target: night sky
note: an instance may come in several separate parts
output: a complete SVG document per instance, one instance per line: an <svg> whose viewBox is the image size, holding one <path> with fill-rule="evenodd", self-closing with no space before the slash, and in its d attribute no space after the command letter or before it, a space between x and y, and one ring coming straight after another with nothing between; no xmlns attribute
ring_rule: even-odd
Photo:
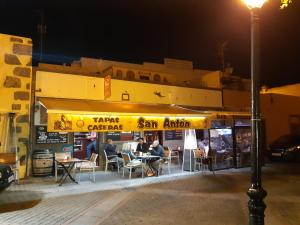
<svg viewBox="0 0 300 225"><path fill-rule="evenodd" d="M47 31L45 38L44 62L53 63L69 62L82 56L139 63L146 61L162 63L164 57L192 60L197 68L213 70L220 69L220 61L218 57L218 46L223 42L228 41L228 46L225 52L225 59L234 69L234 74L249 78L250 72L250 19L249 10L238 0L72 0L0 0L0 33L19 35L33 38L34 44L34 60L37 61L39 57L40 38L37 32L37 24L41 22L40 11L44 12ZM300 82L300 0L295 0L291 6L283 11L279 9L279 0L269 0L262 10L261 21L261 68L262 83L271 86Z"/></svg>

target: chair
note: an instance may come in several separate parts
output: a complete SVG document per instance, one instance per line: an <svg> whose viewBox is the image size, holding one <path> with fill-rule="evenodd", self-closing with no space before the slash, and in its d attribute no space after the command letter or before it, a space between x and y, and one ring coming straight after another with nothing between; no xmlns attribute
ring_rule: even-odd
<svg viewBox="0 0 300 225"><path fill-rule="evenodd" d="M160 163L159 164L159 170L161 173L162 169L162 165L167 164L168 166L168 171L170 175L170 169L172 154L171 156L172 151L167 147L164 147L164 155L161 159Z"/></svg>
<svg viewBox="0 0 300 225"><path fill-rule="evenodd" d="M203 172L205 168L208 169L208 164L204 164L204 162L205 152L203 150L197 149L198 150L193 150L194 158L194 171L195 171L197 166L198 166L198 170Z"/></svg>
<svg viewBox="0 0 300 225"><path fill-rule="evenodd" d="M118 157L117 155L113 155L107 156L107 154L105 150L104 149L104 153L106 162L105 168L105 172L107 172L108 166L108 164L117 164L118 172L119 174L119 162L117 158Z"/></svg>
<svg viewBox="0 0 300 225"><path fill-rule="evenodd" d="M58 170L63 170L63 167L56 162L56 160L61 160L69 158L71 158L71 152L64 152L62 153L55 153L55 162L54 160L55 164L55 181L57 181L57 176Z"/></svg>
<svg viewBox="0 0 300 225"><path fill-rule="evenodd" d="M172 159L176 158L174 159L177 159L179 166L181 164L180 161L179 152L177 151L172 150L170 147L164 147L165 149L165 151L169 151L170 153L170 165L172 161Z"/></svg>
<svg viewBox="0 0 300 225"><path fill-rule="evenodd" d="M124 178L125 168L129 169L129 179L131 179L132 169L135 168L141 168L142 170L142 178L144 178L144 166L141 160L136 159L132 160L131 161L130 157L128 153L122 153L123 161L124 159L123 170L123 176Z"/></svg>
<svg viewBox="0 0 300 225"><path fill-rule="evenodd" d="M91 180L91 171L93 175L93 181L95 184L95 168L97 167L96 162L98 155L99 154L93 153L92 154L89 160L90 161L78 163L78 165L76 165L76 168L79 168L79 176L78 180L80 183L80 179L81 171L87 171L89 172L89 176Z"/></svg>

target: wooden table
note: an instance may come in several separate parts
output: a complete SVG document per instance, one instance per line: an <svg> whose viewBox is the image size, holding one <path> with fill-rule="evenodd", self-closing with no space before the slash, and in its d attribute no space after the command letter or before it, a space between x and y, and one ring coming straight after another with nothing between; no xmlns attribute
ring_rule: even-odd
<svg viewBox="0 0 300 225"><path fill-rule="evenodd" d="M86 162L89 160L84 160L76 158L71 158L69 159L58 159L54 160L64 169L64 172L62 176L59 181L59 186L60 186L65 182L67 177L69 177L71 180L73 182L78 184L78 183L75 179L71 174L72 169L73 169L76 163Z"/></svg>

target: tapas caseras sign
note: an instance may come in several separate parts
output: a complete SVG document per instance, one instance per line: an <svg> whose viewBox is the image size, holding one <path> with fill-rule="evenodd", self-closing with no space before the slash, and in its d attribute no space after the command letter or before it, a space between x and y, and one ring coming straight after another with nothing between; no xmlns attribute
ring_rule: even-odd
<svg viewBox="0 0 300 225"><path fill-rule="evenodd" d="M201 116L197 117L161 117L149 116L145 117L133 116L112 116L90 115L67 114L53 113L49 113L48 116L48 132L53 131L84 132L92 131L97 132L106 132L131 131L154 130L176 130L193 129L197 129L206 128L207 124L206 118Z"/></svg>

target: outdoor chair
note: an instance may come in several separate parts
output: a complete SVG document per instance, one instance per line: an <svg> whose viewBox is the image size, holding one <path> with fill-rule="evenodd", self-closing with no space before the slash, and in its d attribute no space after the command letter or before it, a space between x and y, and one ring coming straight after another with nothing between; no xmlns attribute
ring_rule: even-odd
<svg viewBox="0 0 300 225"><path fill-rule="evenodd" d="M203 150L197 149L198 150L193 150L194 158L194 172L196 169L198 165L198 170L203 172L205 168L206 169L208 170L208 164L204 164L205 152Z"/></svg>
<svg viewBox="0 0 300 225"><path fill-rule="evenodd" d="M98 155L99 154L93 153L92 154L89 160L85 162L77 163L75 167L79 169L79 176L78 180L80 183L80 176L82 171L88 171L90 179L91 179L91 172L93 177L93 181L95 184L95 169L97 166L96 162Z"/></svg>
<svg viewBox="0 0 300 225"><path fill-rule="evenodd" d="M54 160L55 166L55 180L57 183L57 178L58 170L64 170L62 166L57 163L56 160L61 160L71 158L71 152L64 152L60 153L55 153L55 162Z"/></svg>
<svg viewBox="0 0 300 225"><path fill-rule="evenodd" d="M105 168L105 172L107 172L108 166L110 164L117 164L118 174L119 172L119 162L117 157L118 157L117 155L113 155L107 156L107 154L105 150L104 149L105 161L106 161Z"/></svg>
<svg viewBox="0 0 300 225"><path fill-rule="evenodd" d="M180 161L179 152L177 151L172 150L171 148L167 147L167 148L170 152L170 165L172 161L172 159L176 159L177 160L179 165L181 164Z"/></svg>
<svg viewBox="0 0 300 225"><path fill-rule="evenodd" d="M168 171L170 175L171 156L171 151L168 147L164 147L164 155L161 159L159 165L159 169L160 173L161 173L163 165L165 165L165 163L168 167Z"/></svg>
<svg viewBox="0 0 300 225"><path fill-rule="evenodd" d="M123 178L125 173L125 168L128 169L129 169L129 179L131 179L132 171L132 169L141 168L142 170L142 178L144 178L144 166L142 160L137 159L131 160L131 159L128 153L122 153L123 161L124 159L123 168Z"/></svg>

